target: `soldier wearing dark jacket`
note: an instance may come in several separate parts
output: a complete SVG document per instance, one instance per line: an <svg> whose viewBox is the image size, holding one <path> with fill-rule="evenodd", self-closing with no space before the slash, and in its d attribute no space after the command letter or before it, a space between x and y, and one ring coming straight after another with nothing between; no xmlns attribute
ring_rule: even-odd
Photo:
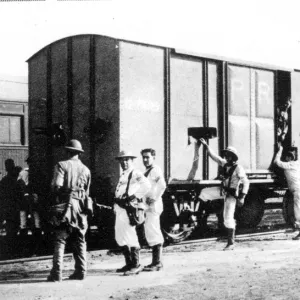
<svg viewBox="0 0 300 300"><path fill-rule="evenodd" d="M56 206L58 210L61 208L63 212L61 218L57 218L56 226L54 231L55 239L54 244L53 267L50 274L47 279L49 281L61 281L62 277L63 257L67 238L70 238L72 243L75 262L75 272L68 279L74 279L81 280L85 278L87 270L86 255L86 246L85 235L88 227L87 218L87 211L85 205L86 198L89 196L90 183L91 179L90 170L83 164L79 158L79 154L84 152L80 142L76 140L71 140L65 148L67 151L68 159L64 161L59 162L55 167L52 183L53 194L57 195L58 203Z"/></svg>

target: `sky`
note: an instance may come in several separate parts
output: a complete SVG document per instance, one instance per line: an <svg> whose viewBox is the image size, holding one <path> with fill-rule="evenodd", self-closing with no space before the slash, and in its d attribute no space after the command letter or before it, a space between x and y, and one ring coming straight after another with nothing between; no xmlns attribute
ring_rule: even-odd
<svg viewBox="0 0 300 300"><path fill-rule="evenodd" d="M195 1L165 0L141 0L137 1L129 0L67 1L46 0L42 1L0 2L0 35L1 39L0 56L0 73L5 74L27 76L27 65L26 60L43 47L61 38L79 34L99 34L134 41L177 48L204 55L213 55L292 68L300 68L300 23L299 12L300 4L293 0L279 1L259 0L199 0Z"/></svg>

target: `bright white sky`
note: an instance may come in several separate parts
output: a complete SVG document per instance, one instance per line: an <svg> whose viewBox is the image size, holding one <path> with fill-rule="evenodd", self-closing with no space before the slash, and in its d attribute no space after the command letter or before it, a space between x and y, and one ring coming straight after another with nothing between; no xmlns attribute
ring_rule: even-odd
<svg viewBox="0 0 300 300"><path fill-rule="evenodd" d="M142 0L137 1L125 0L65 1L45 0L47 1L0 2L0 35L1 39L0 56L0 73L16 75L27 75L27 59L46 45L66 36L91 33L106 35L118 38L190 50L194 52L206 53L257 62L263 62L275 65L300 68L300 33L299 0L200 0L196 1Z"/></svg>

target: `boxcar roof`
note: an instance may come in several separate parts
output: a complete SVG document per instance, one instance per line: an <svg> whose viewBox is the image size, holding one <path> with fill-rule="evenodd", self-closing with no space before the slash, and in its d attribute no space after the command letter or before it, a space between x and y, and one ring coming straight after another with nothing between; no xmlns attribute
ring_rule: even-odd
<svg viewBox="0 0 300 300"><path fill-rule="evenodd" d="M174 47L170 46L153 44L148 44L148 43L129 40L103 35L97 34L77 34L79 35L68 36L57 40L49 44L42 48L30 57L28 58L26 62L30 62L35 56L52 45L60 42L66 39L74 37L86 36L90 36L92 35L96 36L109 38L114 39L120 41L132 43L142 45L162 48L166 48L173 49L177 53L202 58L206 58L215 60L224 61L235 64L251 66L265 69L269 69L282 70L291 71L295 68L284 66L282 64L272 63L266 63L261 61L238 59L231 57L224 56L220 55L206 53L202 53L197 50L192 50L181 48L179 48L174 45Z"/></svg>

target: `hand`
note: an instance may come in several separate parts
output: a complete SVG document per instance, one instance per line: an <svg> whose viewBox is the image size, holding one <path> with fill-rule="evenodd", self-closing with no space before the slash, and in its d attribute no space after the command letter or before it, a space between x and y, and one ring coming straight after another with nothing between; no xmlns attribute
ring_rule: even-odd
<svg viewBox="0 0 300 300"><path fill-rule="evenodd" d="M149 198L146 199L146 204L150 206L151 204L155 202L155 199Z"/></svg>
<svg viewBox="0 0 300 300"><path fill-rule="evenodd" d="M242 207L244 204L245 199L245 195L243 193L242 195L238 197L237 201L237 205L238 207Z"/></svg>
<svg viewBox="0 0 300 300"><path fill-rule="evenodd" d="M200 138L200 142L205 146L207 147L208 146L204 138Z"/></svg>

